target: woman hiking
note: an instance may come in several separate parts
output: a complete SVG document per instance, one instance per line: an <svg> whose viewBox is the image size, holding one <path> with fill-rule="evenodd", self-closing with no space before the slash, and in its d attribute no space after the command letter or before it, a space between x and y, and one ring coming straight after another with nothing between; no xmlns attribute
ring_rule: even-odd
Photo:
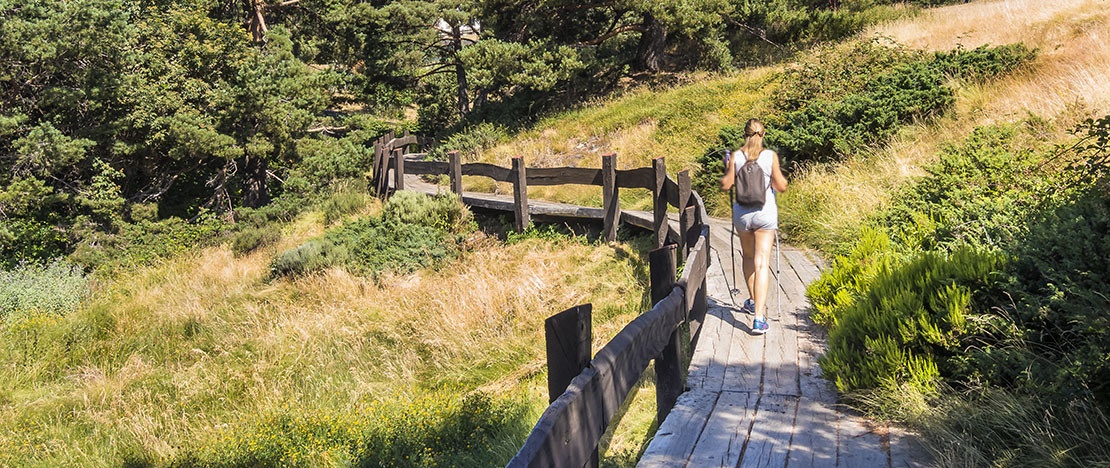
<svg viewBox="0 0 1110 468"><path fill-rule="evenodd" d="M754 314L752 333L765 334L769 328L766 318L766 310L770 280L770 256L778 227L778 213L775 194L786 191L787 181L780 168L779 157L774 151L762 147L766 128L758 119L750 119L744 127L745 143L726 162L727 169L721 180L722 189L728 191L734 188L745 162L754 161L762 171L763 176L761 188L765 187L765 201L761 204L756 203L744 205L739 204L736 197L732 196L734 230L740 239L743 271L750 298L744 302L743 311Z"/></svg>

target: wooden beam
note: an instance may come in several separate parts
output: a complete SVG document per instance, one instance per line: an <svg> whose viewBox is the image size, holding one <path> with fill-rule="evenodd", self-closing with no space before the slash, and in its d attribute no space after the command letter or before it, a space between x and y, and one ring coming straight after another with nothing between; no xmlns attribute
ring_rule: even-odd
<svg viewBox="0 0 1110 468"><path fill-rule="evenodd" d="M458 151L452 151L448 153L450 170L450 176L451 190L458 195L462 195L462 179L461 158Z"/></svg>
<svg viewBox="0 0 1110 468"><path fill-rule="evenodd" d="M657 410L657 421L664 421L680 395L684 390L682 345L679 331L675 327L669 334L666 345L659 356L655 358ZM651 297L653 303L658 303L673 291L681 290L675 287L676 259L677 245L670 244L649 253L649 266ZM683 309L683 318L686 316Z"/></svg>
<svg viewBox="0 0 1110 468"><path fill-rule="evenodd" d="M679 212L679 243L681 247L678 252L680 263L685 261L694 242L690 237L690 232L693 222L692 207L689 206L690 196L692 191L689 170L684 170L678 173L677 187L678 203L675 205Z"/></svg>
<svg viewBox="0 0 1110 468"><path fill-rule="evenodd" d="M667 192L665 188L666 174L665 159L661 157L652 160L652 168L654 173L653 198L654 202L653 219L653 231L655 234L655 248L660 248L665 244L667 231L669 228L666 215L668 202L666 198Z"/></svg>
<svg viewBox="0 0 1110 468"><path fill-rule="evenodd" d="M552 316L545 320L545 331L548 373L549 403L554 402L567 388L573 379L588 367L592 354L592 304L584 304L566 310Z"/></svg>
<svg viewBox="0 0 1110 468"><path fill-rule="evenodd" d="M512 159L512 172L514 201L515 225L516 232L523 232L528 228L531 223L529 216L527 189L527 176L524 161L522 157L518 156Z"/></svg>
<svg viewBox="0 0 1110 468"><path fill-rule="evenodd" d="M405 172L404 165L404 158L402 155L402 150L399 148L393 150L393 154L392 158L394 165L394 192L404 190L404 176Z"/></svg>
<svg viewBox="0 0 1110 468"><path fill-rule="evenodd" d="M615 242L619 225L620 216L619 191L616 183L617 179L616 162L616 154L610 154L602 156L602 199L604 215L603 226L603 236L607 242Z"/></svg>

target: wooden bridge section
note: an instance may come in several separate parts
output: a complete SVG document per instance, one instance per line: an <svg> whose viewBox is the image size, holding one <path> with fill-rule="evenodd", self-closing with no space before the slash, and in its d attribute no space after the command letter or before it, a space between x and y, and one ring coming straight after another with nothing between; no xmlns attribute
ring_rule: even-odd
<svg viewBox="0 0 1110 468"><path fill-rule="evenodd" d="M521 158L514 158L512 169L483 164L461 165L457 153L447 162L427 162L409 158L397 147L418 142L409 136L381 143L372 183L382 194L404 188L436 194L444 188L422 182L414 174L449 175L450 187L467 205L513 212L517 230L527 226L532 216L602 220L604 237L614 239L619 221L639 226L655 233L657 249L650 253L652 308L631 322L595 355L590 348L590 306L586 304L552 316L547 323L550 404L510 466L598 466L598 441L649 363L655 362L658 428L638 466L881 467L924 466L931 460L913 439L894 427L873 424L838 406L836 393L821 376L817 361L824 349L824 334L808 319L809 309L804 293L807 284L819 277L819 262L806 252L785 246L773 261L778 288L767 309L770 331L763 336L750 332L752 317L736 307L747 298L746 287L736 287L733 277L742 282L742 272L733 272L730 220L708 218L699 195L691 191L688 173L681 172L677 181L668 177L661 158L649 168L617 171L614 155L604 156L602 169L526 169ZM604 187L602 209L527 200L528 185L595 184ZM653 212L621 212L617 190L625 186L651 189L655 199ZM514 184L512 198L461 191L463 175L487 177ZM688 368L684 368L683 341L693 345ZM685 260L681 277L676 277L677 262ZM667 214L667 205L678 208L678 214Z"/></svg>
<svg viewBox="0 0 1110 468"><path fill-rule="evenodd" d="M778 269L778 307L775 295L769 299L767 317L771 328L765 336L751 333L752 316L736 307L748 298L741 271L736 274L742 292L734 294L728 220L710 219L712 254L707 278L709 306L687 374L686 388L649 445L638 466L646 467L669 466L711 467L725 466L794 467L895 467L928 465L930 458L914 439L897 428L873 424L838 405L835 391L821 375L817 360L824 350L824 333L809 320L808 304L804 296L805 286L819 276L819 261L806 252L783 245Z"/></svg>

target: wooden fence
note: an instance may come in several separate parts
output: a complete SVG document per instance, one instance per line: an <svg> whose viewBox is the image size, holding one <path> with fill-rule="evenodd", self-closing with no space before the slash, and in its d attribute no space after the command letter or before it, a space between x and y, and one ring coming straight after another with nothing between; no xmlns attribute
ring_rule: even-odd
<svg viewBox="0 0 1110 468"><path fill-rule="evenodd" d="M515 227L521 230L529 225L528 185L578 184L602 186L603 198L602 217L606 239L615 240L618 221L622 220L618 196L619 188L645 188L651 190L654 198L651 229L655 233L656 247L649 255L652 309L635 318L591 359L591 307L588 303L552 316L545 322L548 356L550 404L509 466L549 467L554 466L598 466L598 442L651 361L655 361L658 421L664 420L685 386L684 341L694 342L707 309L706 273L709 265L709 228L702 198L692 190L688 171L679 172L677 181L666 176L664 158L655 159L651 168L616 170L616 155L602 156L602 169L574 168L525 168L522 158L514 158L511 169L482 163L462 164L457 153L450 153L448 162L420 161L405 157L404 151L385 144L377 150L373 183L381 195L390 193L388 170L393 170L393 190L404 189L404 174L449 175L451 190L462 195L462 176L482 176L513 184ZM679 208L679 232L673 237L667 218L667 205ZM681 277L675 278L679 259L685 259ZM667 239L677 237L678 244L666 244Z"/></svg>

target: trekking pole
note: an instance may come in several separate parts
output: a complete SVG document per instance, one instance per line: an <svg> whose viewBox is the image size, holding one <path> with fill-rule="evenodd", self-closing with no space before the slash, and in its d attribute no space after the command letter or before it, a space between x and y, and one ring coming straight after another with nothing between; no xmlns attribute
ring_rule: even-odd
<svg viewBox="0 0 1110 468"><path fill-rule="evenodd" d="M730 198L729 202L730 208L730 246L731 266L733 283L729 293L732 298L735 307L736 305L734 294L739 292L736 276L735 247L735 207L730 192ZM724 152L725 170L728 171L733 169L731 161L731 152L726 148ZM735 180L733 190L736 190Z"/></svg>

